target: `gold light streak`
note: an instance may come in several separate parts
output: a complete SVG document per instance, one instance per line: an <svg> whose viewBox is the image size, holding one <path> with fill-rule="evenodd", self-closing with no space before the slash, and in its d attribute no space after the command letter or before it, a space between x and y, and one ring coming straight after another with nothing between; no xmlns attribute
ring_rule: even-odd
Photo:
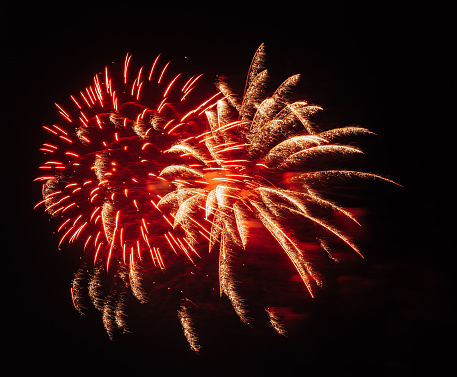
<svg viewBox="0 0 457 377"><path fill-rule="evenodd" d="M270 325L277 333L283 336L287 336L287 331L284 326L280 318L275 312L273 308L268 307L264 309L268 316Z"/></svg>
<svg viewBox="0 0 457 377"><path fill-rule="evenodd" d="M259 217L262 222L282 247L302 279L310 295L314 298L310 278L316 280L316 279L311 272L310 266L303 257L301 250L298 247L284 232L276 222L255 202L250 202L258 212Z"/></svg>
<svg viewBox="0 0 457 377"><path fill-rule="evenodd" d="M193 351L198 353L200 351L201 347L198 342L198 338L194 330L194 324L191 316L190 316L188 308L184 305L181 305L178 311L178 317L180 322L183 329L184 335L189 343L190 347Z"/></svg>

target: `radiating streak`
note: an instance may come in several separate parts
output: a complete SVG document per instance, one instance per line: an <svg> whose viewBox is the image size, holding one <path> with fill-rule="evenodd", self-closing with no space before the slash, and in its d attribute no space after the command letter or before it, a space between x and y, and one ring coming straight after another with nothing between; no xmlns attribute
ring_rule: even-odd
<svg viewBox="0 0 457 377"><path fill-rule="evenodd" d="M305 150L310 145L318 145L322 143L328 143L328 140L322 137L314 135L299 135L301 136L292 137L278 144L269 151L265 158L268 160L274 160L280 158L284 158L294 153L298 149Z"/></svg>
<svg viewBox="0 0 457 377"><path fill-rule="evenodd" d="M170 83L165 91L163 95L164 98L167 97L168 94L171 88L178 78L180 77L181 73L177 75Z"/></svg>
<svg viewBox="0 0 457 377"><path fill-rule="evenodd" d="M343 170L326 170L324 171L316 171L304 173L297 175L293 180L308 180L313 179L320 180L324 178L353 178L355 177L365 179L378 179L403 187L394 181L376 174L369 173L357 171Z"/></svg>
<svg viewBox="0 0 457 377"><path fill-rule="evenodd" d="M333 234L345 243L358 254L363 258L365 258L364 257L359 250L355 244L346 236L335 228L325 222L324 221L305 213L300 212L298 213L302 215L305 217Z"/></svg>
<svg viewBox="0 0 457 377"><path fill-rule="evenodd" d="M291 164L301 162L301 160L314 157L318 155L330 153L329 154L339 153L344 154L363 153L360 149L353 147L344 146L338 145L324 145L322 146L316 146L301 150L288 156L279 166L280 168L287 167Z"/></svg>
<svg viewBox="0 0 457 377"><path fill-rule="evenodd" d="M235 311L243 323L248 324L250 320L247 314L247 311L243 300L237 292L232 272L232 268L230 262L232 251L229 242L227 232L223 228L221 238L221 247L219 257L219 273L220 291L220 295L225 294L230 300Z"/></svg>
<svg viewBox="0 0 457 377"><path fill-rule="evenodd" d="M328 140L328 141L332 141L333 139L344 136L360 135L367 134L377 135L373 132L372 132L365 128L360 127L348 126L349 127L344 127L332 129L324 132L319 133L318 136Z"/></svg>
<svg viewBox="0 0 457 377"><path fill-rule="evenodd" d="M160 84L162 80L166 70L167 70L168 67L171 62L170 60L164 67L162 70L162 71L157 82L159 84Z"/></svg>
<svg viewBox="0 0 457 377"><path fill-rule="evenodd" d="M278 315L276 315L273 309L266 307L265 310L268 316L269 322L271 327L279 334L283 336L287 336L287 331L286 331L282 322Z"/></svg>
<svg viewBox="0 0 457 377"><path fill-rule="evenodd" d="M192 350L198 353L200 351L201 347L198 342L198 338L194 330L194 325L189 313L188 309L185 305L181 305L178 311L178 317L180 322L183 329L184 334Z"/></svg>
<svg viewBox="0 0 457 377"><path fill-rule="evenodd" d="M312 297L314 297L311 284L311 278L316 280L311 271L311 266L306 261L297 245L285 234L271 217L255 202L251 200L251 204L256 208L260 219L265 226L282 247L286 254L290 259Z"/></svg>
<svg viewBox="0 0 457 377"><path fill-rule="evenodd" d="M160 56L162 55L160 53L155 59L151 67L151 69L148 77L148 81L151 81L153 73L154 73L154 70L156 66Z"/></svg>
<svg viewBox="0 0 457 377"><path fill-rule="evenodd" d="M112 233L112 237L108 254L106 265L107 270L108 270L111 258L115 240L116 234L118 228L119 222L120 211L119 210L116 212L114 229ZM102 218L103 220L103 215Z"/></svg>
<svg viewBox="0 0 457 377"><path fill-rule="evenodd" d="M242 208L243 205L238 202L235 202L233 206L233 210L237 228L237 230L241 240L243 248L246 248L248 241L249 231L247 225L247 220L246 222L247 217L243 211Z"/></svg>

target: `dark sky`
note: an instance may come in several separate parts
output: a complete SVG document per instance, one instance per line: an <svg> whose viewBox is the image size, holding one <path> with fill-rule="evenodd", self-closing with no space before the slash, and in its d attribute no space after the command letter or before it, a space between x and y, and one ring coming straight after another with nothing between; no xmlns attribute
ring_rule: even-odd
<svg viewBox="0 0 457 377"><path fill-rule="evenodd" d="M99 375L200 373L204 375L255 375L304 372L348 376L412 376L448 370L454 303L454 276L450 266L451 251L446 242L451 227L444 215L453 216L447 208L448 189L446 184L449 149L444 148L451 124L444 116L443 94L449 89L449 30L445 9L412 6L396 2L295 5L284 2L254 6L233 3L152 5L112 2L108 4L8 5L2 16L3 88L6 105L3 109L3 160L7 170L3 179L8 194L4 196L4 263L3 328L7 336L5 344L15 372L40 372L49 375ZM226 338L197 356L191 353L176 328L142 337L110 342L105 334L99 317L83 318L73 308L69 294L70 283L77 266L72 251L57 251L53 228L43 213L31 210L40 197L40 185L32 183L40 157L37 150L43 141L42 125L56 120L55 102L66 102L69 95L84 88L96 72L112 61L121 61L128 51L147 65L160 51L171 57L187 56L191 68L214 74L244 76L258 44L266 42L270 66L279 79L301 72L305 99L323 106L327 115L323 119L334 126L360 124L379 134L366 154L371 171L379 172L404 185L402 189L384 186L371 192L377 196L368 201L370 226L367 259L339 279L349 291L331 285L324 297L336 297L337 304L322 300L309 309L309 322L298 327L296 335L281 340L226 320L221 331Z"/></svg>

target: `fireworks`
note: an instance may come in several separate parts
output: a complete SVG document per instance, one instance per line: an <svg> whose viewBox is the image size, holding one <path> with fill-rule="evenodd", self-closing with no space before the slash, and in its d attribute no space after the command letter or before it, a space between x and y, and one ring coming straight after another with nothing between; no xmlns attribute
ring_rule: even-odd
<svg viewBox="0 0 457 377"><path fill-rule="evenodd" d="M206 244L208 253L218 253L219 295L226 295L243 323L252 322L245 300L238 291L233 260L245 254L255 228L261 226L271 235L293 265L310 296L314 297L316 287L322 285L322 279L297 237L290 219L308 224L316 231L309 236L333 259L329 242L335 242L361 255L359 249L347 235L319 214L319 210L337 213L360 225L349 211L322 196L312 185L316 182L338 178L375 178L390 181L377 175L358 171L313 169L313 161L328 160L363 153L358 147L337 143L348 136L372 133L362 127L343 127L322 132L308 119L322 108L302 100L292 100L291 94L299 79L299 75L288 77L269 97L266 93L268 73L264 66L265 53L263 44L257 51L250 67L243 95L239 98L225 81L217 81L217 92L189 106L201 75L185 79L183 74L168 75L169 63L160 66L160 55L149 68L130 69L131 56L127 54L122 71L122 84L118 85L109 68L95 76L93 84L76 96L72 96L73 113L56 104L64 124L44 127L55 141L43 144L42 149L50 158L41 168L50 173L38 178L44 181L42 202L50 215L61 218L59 242L83 240L85 252L83 263L73 282L72 295L76 309L83 311L85 295L89 295L95 307L102 311L105 328L110 336L118 329L128 330L125 312L127 292L131 292L140 302L147 302L148 294L142 281L150 270L163 270L183 257L193 263L201 257L199 250ZM190 300L182 302L177 314L192 350L200 349L188 308ZM265 311L272 328L281 334L287 333L273 307L267 307ZM107 293L102 282L112 269L112 287Z"/></svg>
<svg viewBox="0 0 457 377"><path fill-rule="evenodd" d="M184 237L183 231L172 226L175 220L159 208L163 198L183 183L165 179L166 169L173 165L171 155L163 154L163 149L169 149L177 140L199 126L195 119L210 107L215 106L218 93L195 104L193 95L201 75L184 78L184 74L170 75L170 62L161 66L159 55L149 69L142 67L134 71L131 67L131 55L127 55L123 67L109 67L95 76L92 84L75 96L71 96L71 110L55 104L63 120L59 125L44 126L51 139L40 148L49 159L39 168L46 173L37 179L44 182L42 203L50 215L61 220L57 230L61 235L59 244L81 240L84 248L83 263L73 282L72 295L76 309L83 311L84 294L89 294L95 307L103 312L103 321L109 334L114 327L124 328L123 312L125 293L128 289L142 302L147 301L147 295L142 286L142 265L164 270L167 263L183 254L191 261L198 256L194 247L197 238ZM103 289L104 276L111 268L113 272L113 287L107 297Z"/></svg>
<svg viewBox="0 0 457 377"><path fill-rule="evenodd" d="M360 252L350 238L331 224L314 214L312 210L316 206L338 212L358 224L350 212L323 197L312 188L312 182L321 178L351 177L387 179L373 174L354 171L340 170L310 171L306 165L312 159L363 153L359 148L333 143L343 136L372 133L366 129L358 127L347 127L321 132L309 121L309 117L322 108L303 101L289 102L289 94L298 81L298 74L286 79L269 98L265 94L267 71L263 66L265 52L262 44L252 61L242 101L236 96L224 81L216 84L225 97L217 102L217 108L206 111L209 127L209 131L173 145L166 153L181 153L186 150L186 156L179 168L169 170L175 179L180 179L182 172L190 173L184 167L191 156L193 165L192 173L204 187L196 186L190 180L187 185L168 195L173 198L183 195L188 198L176 207L175 217L184 229L192 223L186 220L199 210L204 210L206 219L212 223L210 249L217 247L220 255L219 269L220 291L230 299L235 310L243 322L248 322L244 303L236 291L232 275L231 259L243 249L249 241L251 231L249 225L259 221L277 241L298 272L310 295L314 295L315 286L321 286L322 280L306 257L306 253L294 239L293 229L287 229L283 223L292 216L317 227L315 242L325 246L325 238L334 238L361 256ZM329 252L327 247L323 246L324 252Z"/></svg>

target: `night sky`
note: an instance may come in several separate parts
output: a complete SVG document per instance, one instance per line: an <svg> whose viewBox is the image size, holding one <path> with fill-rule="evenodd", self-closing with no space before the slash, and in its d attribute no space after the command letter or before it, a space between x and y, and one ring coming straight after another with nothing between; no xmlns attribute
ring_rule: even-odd
<svg viewBox="0 0 457 377"><path fill-rule="evenodd" d="M448 174L452 120L445 117L444 95L449 88L450 30L445 9L406 5L401 2L354 4L295 5L285 2L265 3L257 8L236 3L154 6L152 1L136 5L112 2L104 5L68 3L53 7L40 4L8 5L2 15L3 110L2 159L6 170L2 181L7 188L3 198L3 289L2 302L7 366L14 374L43 373L50 376L133 375L175 375L194 372L206 376L310 375L369 376L450 375L455 311L455 275L451 266L452 248L449 244L452 217ZM108 339L98 315L83 317L71 305L70 286L79 261L76 247L57 249L58 239L43 210L31 210L41 197L41 185L33 181L42 158L38 150L45 137L41 126L59 121L54 102L63 103L90 83L94 74L112 61L121 62L128 51L137 62L148 64L161 52L171 59L185 57L192 70L241 78L246 74L253 54L262 41L267 45L268 61L275 81L299 72L302 76L301 92L304 98L325 108L318 121L327 126L360 125L379 134L364 143L366 170L381 174L403 184L403 188L385 184L368 186L364 203L367 232L361 236L365 260L352 259L329 277L329 282L315 300L299 301L307 309L286 339L262 327L241 325L236 317L221 315L220 325L210 317L201 338L208 340L199 356L190 351L178 324L139 331L113 342Z"/></svg>

